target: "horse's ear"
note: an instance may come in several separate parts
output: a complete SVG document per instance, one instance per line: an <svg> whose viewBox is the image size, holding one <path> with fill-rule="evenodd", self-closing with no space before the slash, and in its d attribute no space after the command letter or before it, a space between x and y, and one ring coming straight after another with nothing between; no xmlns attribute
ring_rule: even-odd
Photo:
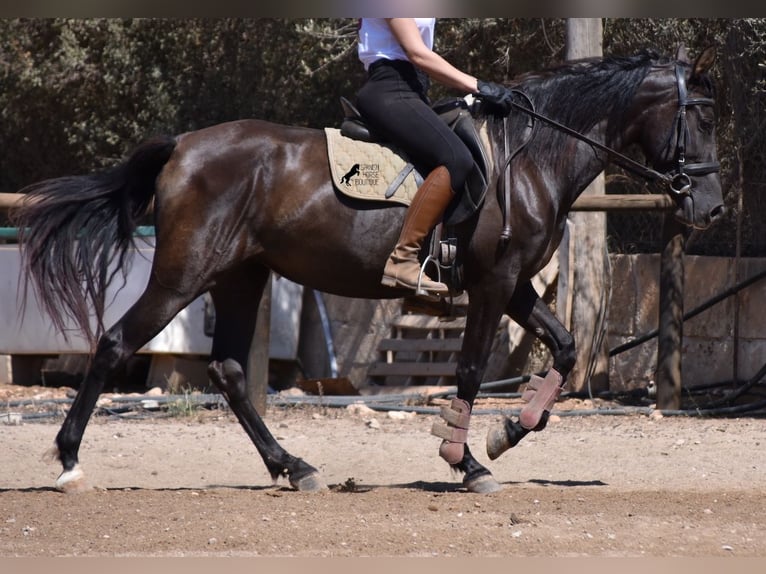
<svg viewBox="0 0 766 574"><path fill-rule="evenodd" d="M676 61L683 63L689 64L690 62L687 50L684 44L680 44L677 50L676 57Z"/></svg>
<svg viewBox="0 0 766 574"><path fill-rule="evenodd" d="M693 67L693 76L698 76L707 73L712 67L715 61L716 56L714 47L711 46L705 49L702 53L696 60Z"/></svg>

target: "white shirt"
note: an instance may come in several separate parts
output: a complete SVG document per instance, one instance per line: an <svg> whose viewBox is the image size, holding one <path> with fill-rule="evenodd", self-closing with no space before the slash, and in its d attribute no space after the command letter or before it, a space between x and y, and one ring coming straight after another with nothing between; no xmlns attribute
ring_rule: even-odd
<svg viewBox="0 0 766 574"><path fill-rule="evenodd" d="M366 70L374 62L382 58L393 60L402 60L409 61L404 51L391 31L385 19L381 18L363 18L359 30L358 55ZM435 18L414 18L416 24L424 43L429 49L433 49Z"/></svg>

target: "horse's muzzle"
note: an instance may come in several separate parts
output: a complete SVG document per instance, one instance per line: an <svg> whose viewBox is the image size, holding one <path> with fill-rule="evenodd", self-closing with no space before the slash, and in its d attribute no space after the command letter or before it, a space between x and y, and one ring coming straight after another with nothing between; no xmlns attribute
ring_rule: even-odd
<svg viewBox="0 0 766 574"><path fill-rule="evenodd" d="M709 228L715 221L723 217L726 211L725 206L721 203L716 204L709 209L701 209L700 206L696 206L692 194L684 194L678 201L678 208L675 214L676 220L685 225L692 228L702 230Z"/></svg>

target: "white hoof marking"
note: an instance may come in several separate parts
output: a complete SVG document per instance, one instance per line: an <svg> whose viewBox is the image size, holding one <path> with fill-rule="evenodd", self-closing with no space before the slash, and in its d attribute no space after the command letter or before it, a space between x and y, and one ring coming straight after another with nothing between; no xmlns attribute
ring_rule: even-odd
<svg viewBox="0 0 766 574"><path fill-rule="evenodd" d="M86 483L84 473L77 463L71 470L63 472L58 478L55 483L56 489L66 493L71 493L82 492L90 489Z"/></svg>

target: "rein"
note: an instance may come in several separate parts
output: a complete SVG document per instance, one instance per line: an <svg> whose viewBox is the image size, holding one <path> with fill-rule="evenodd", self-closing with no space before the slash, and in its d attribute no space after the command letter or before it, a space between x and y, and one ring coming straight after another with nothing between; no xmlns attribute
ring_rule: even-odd
<svg viewBox="0 0 766 574"><path fill-rule="evenodd" d="M614 162L637 175L649 180L666 184L672 196L682 196L691 194L691 183L690 176L700 176L720 171L720 162L699 162L686 165L685 156L688 133L686 110L689 105L714 105L714 98L688 98L685 76L681 64L675 64L675 72L678 89L678 104L676 148L676 172L662 173L636 161L617 151L573 129L534 111L533 106L527 107L511 100L511 106L522 112L590 145L606 153ZM530 99L520 91L512 90L512 92L523 95L531 105ZM512 157L509 157L505 163L506 170Z"/></svg>

